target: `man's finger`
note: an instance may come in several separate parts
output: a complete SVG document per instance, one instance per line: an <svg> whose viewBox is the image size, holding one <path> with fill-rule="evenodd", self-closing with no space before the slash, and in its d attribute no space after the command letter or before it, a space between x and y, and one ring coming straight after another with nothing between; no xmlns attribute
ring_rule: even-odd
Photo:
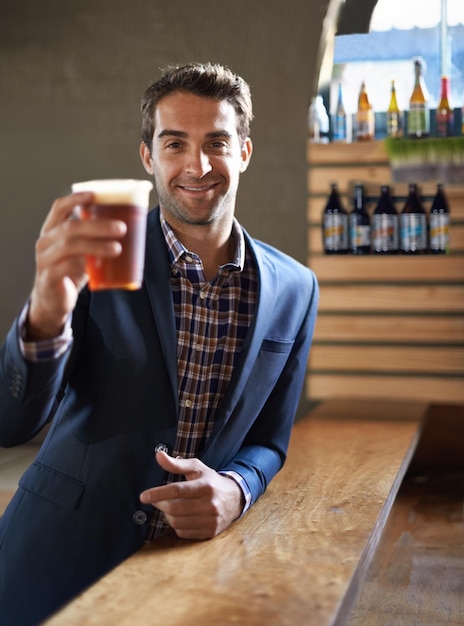
<svg viewBox="0 0 464 626"><path fill-rule="evenodd" d="M162 469L174 474L183 475L189 480L199 476L203 465L198 459L194 458L190 459L176 458L170 456L163 451L158 451L156 454L156 460Z"/></svg>
<svg viewBox="0 0 464 626"><path fill-rule="evenodd" d="M65 197L59 198L54 202L52 207L43 224L41 231L43 234L66 220L72 218L76 208L80 203L85 204L90 202L93 198L93 194L89 192L84 192L77 194L73 194Z"/></svg>

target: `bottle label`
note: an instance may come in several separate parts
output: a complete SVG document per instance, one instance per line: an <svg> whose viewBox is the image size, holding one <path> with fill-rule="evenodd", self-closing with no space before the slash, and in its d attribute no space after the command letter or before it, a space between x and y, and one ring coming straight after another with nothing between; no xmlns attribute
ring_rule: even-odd
<svg viewBox="0 0 464 626"><path fill-rule="evenodd" d="M334 214L328 214L324 215L323 238L324 249L330 251L338 251L347 250L348 246L348 232L347 215L342 213L338 213Z"/></svg>
<svg viewBox="0 0 464 626"><path fill-rule="evenodd" d="M410 103L410 109L408 115L408 134L413 135L420 135L428 133L428 122L427 117L428 113L427 108L425 104L419 103L420 104Z"/></svg>
<svg viewBox="0 0 464 626"><path fill-rule="evenodd" d="M396 112L387 112L387 116L386 120L387 124L387 135L390 137L400 137L402 134L401 115Z"/></svg>
<svg viewBox="0 0 464 626"><path fill-rule="evenodd" d="M333 117L333 141L344 141L347 139L346 122L346 117L343 115L338 115L338 114Z"/></svg>
<svg viewBox="0 0 464 626"><path fill-rule="evenodd" d="M374 251L381 252L388 252L398 250L398 222L397 215L384 213L386 214L374 214L372 222L372 244Z"/></svg>
<svg viewBox="0 0 464 626"><path fill-rule="evenodd" d="M372 139L374 136L374 115L372 109L364 111L358 111L356 120L357 124L356 131L356 135L357 139L361 138L368 139Z"/></svg>
<svg viewBox="0 0 464 626"><path fill-rule="evenodd" d="M437 110L436 117L436 137L448 137L452 136L453 117L451 111L446 111L442 112Z"/></svg>
<svg viewBox="0 0 464 626"><path fill-rule="evenodd" d="M367 224L359 224L356 219L356 216L350 216L350 239L352 248L356 248L370 246L371 241L370 234L370 226Z"/></svg>
<svg viewBox="0 0 464 626"><path fill-rule="evenodd" d="M432 213L430 216L430 250L447 250L449 243L449 225L450 223L449 214L439 213Z"/></svg>
<svg viewBox="0 0 464 626"><path fill-rule="evenodd" d="M401 249L404 251L424 251L427 247L426 215L421 213L407 213L400 215L400 227Z"/></svg>

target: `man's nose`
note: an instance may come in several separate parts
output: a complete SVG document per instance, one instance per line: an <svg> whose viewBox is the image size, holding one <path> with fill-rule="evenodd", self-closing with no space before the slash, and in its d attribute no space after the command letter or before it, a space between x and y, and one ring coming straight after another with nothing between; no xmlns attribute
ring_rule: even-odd
<svg viewBox="0 0 464 626"><path fill-rule="evenodd" d="M186 165L186 172L198 178L202 177L212 170L212 166L208 155L204 152L199 150L200 151L193 151L189 152Z"/></svg>

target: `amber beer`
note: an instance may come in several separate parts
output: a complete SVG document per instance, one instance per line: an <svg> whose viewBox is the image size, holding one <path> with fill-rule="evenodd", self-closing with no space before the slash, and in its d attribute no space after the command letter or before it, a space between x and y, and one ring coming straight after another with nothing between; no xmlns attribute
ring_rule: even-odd
<svg viewBox="0 0 464 626"><path fill-rule="evenodd" d="M122 250L119 256L112 258L103 258L88 256L86 260L86 270L89 276L89 288L93 290L114 289L136 290L142 286L145 252L146 220L149 203L149 195L153 186L151 182L144 180L120 179L110 179L83 182L72 184L72 192L79 192L89 191L94 193L94 203L80 207L80 219L98 219L105 218L122 220L127 224L127 233L121 240Z"/></svg>

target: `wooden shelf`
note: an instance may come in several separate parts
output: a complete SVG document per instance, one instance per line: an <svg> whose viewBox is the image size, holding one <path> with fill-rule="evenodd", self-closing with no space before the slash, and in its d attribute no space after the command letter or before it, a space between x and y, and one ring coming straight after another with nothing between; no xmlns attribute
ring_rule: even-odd
<svg viewBox="0 0 464 626"><path fill-rule="evenodd" d="M376 255L357 256L351 255L315 255L310 257L311 267L316 273L320 282L328 283L333 282L339 283L347 281L359 283L368 282L393 282L400 285L406 282L413 282L420 284L439 283L443 284L456 283L464 284L464 255L394 255L390 256Z"/></svg>
<svg viewBox="0 0 464 626"><path fill-rule="evenodd" d="M324 255L322 246L321 219L332 181L336 182L346 209L350 212L354 183L363 183L367 197L378 198L380 185L389 184L399 212L407 192L407 186L394 182L387 152L383 141L346 144L308 144L308 264L315 272L321 287L319 317L314 336L313 359L310 356L306 391L310 400L332 398L338 396L425 399L432 401L464 402L464 386L461 381L464 370L464 267L464 184L444 186L449 201L451 218L449 255L368 255L359 257L351 255ZM421 196L428 198L424 206L428 212L438 181L431 180L420 185ZM371 215L376 203L372 199L366 207Z"/></svg>

